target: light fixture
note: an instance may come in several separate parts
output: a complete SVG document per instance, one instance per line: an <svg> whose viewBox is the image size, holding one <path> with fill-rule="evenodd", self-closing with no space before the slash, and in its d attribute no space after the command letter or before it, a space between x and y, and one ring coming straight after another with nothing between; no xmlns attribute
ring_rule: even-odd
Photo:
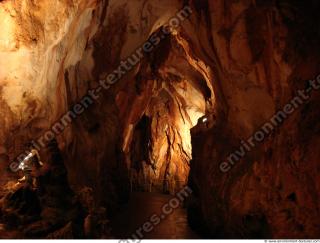
<svg viewBox="0 0 320 243"><path fill-rule="evenodd" d="M209 118L205 117L203 119L202 117L202 122L205 123L209 120L207 119Z"/></svg>

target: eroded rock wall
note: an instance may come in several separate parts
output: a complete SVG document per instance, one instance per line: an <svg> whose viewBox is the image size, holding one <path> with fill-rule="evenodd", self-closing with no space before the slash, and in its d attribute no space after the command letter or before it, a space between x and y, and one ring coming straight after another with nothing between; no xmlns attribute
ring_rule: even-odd
<svg viewBox="0 0 320 243"><path fill-rule="evenodd" d="M310 87L308 80L316 78L319 72L319 36L318 19L315 12L319 10L319 4L314 1L301 2L295 1L216 1L201 1L203 5L196 5L199 21L203 20L203 29L192 35L194 45L200 42L201 49L195 49L213 71L216 100L216 119L209 128L199 126L192 131L193 158L191 162L190 184L194 187L196 200L193 205L189 216L202 215L204 225L213 237L242 238L318 238L320 234L318 218L319 212L319 156L317 151L319 130L316 118L318 112L316 108L320 95L317 91L312 92L311 98L306 100L300 94L300 100L303 104L279 123L271 134L245 153L244 158L239 155L229 163L228 157L236 151L241 154L240 146L244 147L241 141L245 141L266 123L294 97L299 95L298 90L304 90ZM220 166L227 160L227 165Z"/></svg>
<svg viewBox="0 0 320 243"><path fill-rule="evenodd" d="M100 1L31 1L27 0L11 1L0 1L0 105L0 159L4 160L1 179L6 180L8 163L25 150L25 143L38 138L91 88L96 87L99 80L104 78L154 33L159 29L186 4L190 4L192 15L164 40L152 54L144 55L141 61L118 82L109 89L61 134L57 137L73 185L93 187L97 200L110 206L126 199L131 166L130 151L134 132L144 114L151 119L150 151L149 162L154 179L185 180L189 170L188 161L192 156L190 182L194 191L196 208L208 230L213 236L234 237L302 237L319 237L319 224L316 219L319 214L318 142L317 105L319 97L317 93L300 109L287 119L285 124L263 143L234 165L228 173L221 173L220 165L239 143L250 136L294 95L298 89L304 88L308 79L315 78L319 71L319 21L317 17L319 6L317 2L242 0L238 1L214 0L174 1L170 0L126 1L122 0ZM192 154L188 140L188 130L195 125L204 112L208 118L208 124L199 124L193 132Z"/></svg>
<svg viewBox="0 0 320 243"><path fill-rule="evenodd" d="M120 62L133 52L183 7L180 1L164 1L159 5L157 1L62 1L57 4L47 1L42 2L22 0L17 2L1 1L2 32L1 37L1 68L0 72L1 92L1 131L0 150L3 167L4 182L7 178L6 168L16 157L26 150L28 142L34 141L41 145L53 134L46 133L56 121L67 115L90 89L99 86L99 81L119 67ZM131 104L139 101L141 95L136 95L133 90L150 80L160 86L153 90L150 97L158 95L170 73L177 76L176 81L186 80L197 83L195 79L202 76L195 70L182 75L190 66L181 52L182 57L169 53L177 47L171 45L170 35L160 46L158 51L150 55L144 55L141 61L128 72L123 79L101 94L82 114L65 127L57 136L60 149L64 155L72 184L79 187L87 185L95 188L96 196L105 195L101 201L116 200L118 196L125 198L128 182L128 168L122 148L126 146L127 130L135 126L143 114L147 112L148 103L140 103L141 107L132 113L136 116L133 120L125 120L130 108L123 103ZM198 116L204 109L204 102L187 107L185 103L183 109L191 109L181 116L191 112ZM183 169L180 180L186 181L188 170L186 161L180 162L177 158L175 163ZM190 141L188 145L182 145L187 154L181 157L191 157ZM191 118L192 122L188 121L184 123L184 130L188 130L197 118ZM184 66L177 71L177 61L184 60ZM202 88L195 85L196 92L201 99ZM164 69L158 73L153 72L162 65ZM159 162L159 168L166 170L163 164L167 162ZM179 173L174 172L171 177L179 177ZM47 154L41 151L44 161ZM121 100L121 93L128 99ZM155 145L155 150L159 150L160 145ZM181 128L175 127L176 133Z"/></svg>

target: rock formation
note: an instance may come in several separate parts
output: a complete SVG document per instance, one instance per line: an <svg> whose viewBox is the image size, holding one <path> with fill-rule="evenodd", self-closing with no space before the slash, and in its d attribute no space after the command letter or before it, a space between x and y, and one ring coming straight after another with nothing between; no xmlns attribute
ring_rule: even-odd
<svg viewBox="0 0 320 243"><path fill-rule="evenodd" d="M104 207L108 216L129 197L130 189L157 190L174 193L188 183L195 192L190 207L190 220L199 223L210 237L273 238L318 238L320 234L318 218L320 185L318 158L319 132L317 103L320 96L318 91L298 93L311 87L307 80L319 78L319 45L320 35L318 14L320 7L318 1L260 0L143 0L66 0L60 1L2 0L0 4L0 123L0 153L2 194L6 194L5 185L17 179L19 175L10 171L10 165L25 151L27 142L34 141L45 161L51 161L51 153L46 149L47 143L55 137L66 169L59 171L61 177L52 180L70 186L70 192L78 192L90 187L94 209L88 215L76 212L86 226L82 233L97 237L108 234L91 232L91 222ZM33 192L19 189L8 202L20 200L26 196L35 206L30 213L34 219L44 217L40 224L24 233L25 237L40 236L55 238L81 237L71 219L52 230L53 225L47 221L51 216L43 215L43 201ZM247 140L297 95L303 101L263 139L243 155ZM141 46L149 40L154 45L150 52ZM112 73L119 75L120 79L106 82ZM53 202L65 188L51 196Z"/></svg>

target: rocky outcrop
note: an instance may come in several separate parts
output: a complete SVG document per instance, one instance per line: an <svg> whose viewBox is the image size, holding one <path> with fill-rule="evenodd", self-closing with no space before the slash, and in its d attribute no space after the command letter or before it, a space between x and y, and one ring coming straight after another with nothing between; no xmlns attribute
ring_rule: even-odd
<svg viewBox="0 0 320 243"><path fill-rule="evenodd" d="M107 213L105 208L97 207L94 198L92 188L84 188L77 194L70 188L67 176L67 172L56 141L52 141L48 146L48 152L51 156L35 178L37 182L35 188L31 188L28 184L9 182L7 185L6 190L1 197L0 205L1 207L1 223L3 223L6 234L10 233L10 238L38 238L59 239L92 238L97 239L101 238L105 239L111 237L109 223L107 219ZM7 236L2 233L2 237Z"/></svg>
<svg viewBox="0 0 320 243"><path fill-rule="evenodd" d="M62 232L67 230L62 228L67 228L72 225L71 238L84 238L83 227L86 212L74 193L69 186L66 170L56 142L54 141L49 144L49 153L51 157L35 178L37 182L36 189L27 184L22 183L12 184L10 181L7 187L7 192L2 196L1 203L1 221L5 226L8 231L20 232L13 236L15 238L42 238L48 236L58 238L62 237Z"/></svg>

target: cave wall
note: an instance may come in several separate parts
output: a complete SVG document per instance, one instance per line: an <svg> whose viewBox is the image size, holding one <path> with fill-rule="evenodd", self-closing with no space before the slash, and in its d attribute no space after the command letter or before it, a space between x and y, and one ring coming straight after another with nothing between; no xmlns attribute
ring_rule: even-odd
<svg viewBox="0 0 320 243"><path fill-rule="evenodd" d="M0 77L1 87L0 150L2 163L3 183L7 180L8 172L7 168L16 157L26 150L28 142L33 141L44 145L52 134L47 133L53 124L61 118L81 100L88 90L98 86L100 80L105 78L127 57L133 52L183 6L181 2L163 1L160 6L156 1L143 2L139 1L62 1L57 5L48 1L34 1L23 0L14 2L1 0L1 27L4 31L1 35L1 64ZM147 89L151 85L155 87L152 91L155 97L165 82L158 79L167 79L171 71L165 69L165 61L177 62L177 56L168 54L176 47L171 47L165 52L167 45L171 45L171 36L159 47L158 54L164 51L163 59L145 55L142 61L131 70L122 80L103 92L97 100L92 96L93 104L87 109L58 135L57 139L69 172L69 179L75 187L89 186L95 188L95 192L100 201L117 201L118 197L126 198L128 187L128 171L130 162L126 161L127 152L124 148L129 137L127 130L136 125L143 114L147 112L148 103L140 103L141 108L135 107L132 112L132 116L126 117L132 104L139 103L141 96L136 89ZM201 75L195 70L189 71L184 79L190 78L192 82ZM205 110L202 102L188 108L193 113L202 113L196 109ZM186 181L188 172L187 160L180 163L185 172L180 180ZM190 141L185 151L184 157L191 157ZM163 73L154 74L153 70L164 64ZM166 170L165 162L160 162L159 169ZM192 117L192 122L188 121L184 126L189 127L196 120ZM44 161L47 156L44 151L40 151ZM196 87L197 91L190 90L199 94L201 87ZM179 173L173 172L171 177L177 177ZM174 166L180 166L177 158ZM18 179L17 174L8 173ZM185 67L178 71L180 76ZM175 80L180 82L183 78L179 77ZM160 143L154 146L159 150ZM159 170L156 174L165 174ZM142 73L143 68L149 69ZM186 61L184 65L190 65ZM150 113L156 112L150 109Z"/></svg>
<svg viewBox="0 0 320 243"><path fill-rule="evenodd" d="M316 117L318 113L317 106L320 96L316 91L312 92L311 98L306 101L267 137L238 160L233 160L233 164L221 165L233 153L250 137L296 96L300 90L310 87L308 80L314 80L319 74L319 27L319 19L315 16L320 4L314 1L301 2L295 1L201 1L204 5L197 5L198 21L205 20L202 30L197 31L192 44L198 47L196 51L213 70L216 101L216 111L212 126L207 128L200 125L192 130L193 159L191 163L190 185L194 188L196 198L190 211L190 217L202 224L213 237L242 238L318 238L320 234L318 218L319 212L319 155L317 151L319 128ZM195 212L202 215L200 220L194 216Z"/></svg>
<svg viewBox="0 0 320 243"><path fill-rule="evenodd" d="M154 33L185 4L189 3L193 11L190 19L183 22L180 28L158 47L154 55L148 55L119 82L108 90L58 137L59 146L64 155L72 184L80 187L86 185L93 187L97 197L103 203L111 203L126 198L129 183L128 178L130 167L130 147L134 129L143 115L149 116L152 121L152 134L169 124L167 131L151 138L152 155L159 169L153 170L155 180L163 177L168 167L173 180L185 180L189 170L188 160L192 157L190 181L195 193L195 200L203 222L213 236L236 237L264 236L269 237L319 237L319 194L318 139L319 127L316 121L319 95L315 94L304 107L289 118L286 123L262 144L240 161L227 173L221 173L220 164L238 145L241 140L247 138L289 100L296 91L306 85L305 81L316 77L319 69L319 20L316 16L319 6L318 2L241 0L237 1L226 0L162 1L126 1L122 0L98 1L71 0L58 2L21 0L15 1L0 1L0 29L0 157L11 160L2 164L2 180L6 179L8 163L25 149L25 143L40 136L91 88L95 86L125 58ZM193 131L192 148L181 138L181 130L188 137L188 131L205 112L209 120L207 126L199 125ZM171 159L165 159L168 153L159 149L171 145ZM179 139L172 144L171 138ZM168 106L164 107L164 101L168 101Z"/></svg>
<svg viewBox="0 0 320 243"><path fill-rule="evenodd" d="M134 144L135 149L128 150L129 164L131 168L131 180L137 184L143 184L144 190L152 190L168 192L173 194L187 184L190 166L190 161L192 157L191 138L190 129L197 124L199 118L203 116L205 112L205 99L201 93L186 81L176 81L170 80L171 83L160 81L154 91L145 109L145 115L151 120L144 127L139 129L139 132L134 131L133 134L128 133L127 136L131 136L131 144ZM138 150L141 156L132 156ZM148 130L148 134L142 134ZM141 142L141 136L145 138ZM136 127L140 125L140 121Z"/></svg>

